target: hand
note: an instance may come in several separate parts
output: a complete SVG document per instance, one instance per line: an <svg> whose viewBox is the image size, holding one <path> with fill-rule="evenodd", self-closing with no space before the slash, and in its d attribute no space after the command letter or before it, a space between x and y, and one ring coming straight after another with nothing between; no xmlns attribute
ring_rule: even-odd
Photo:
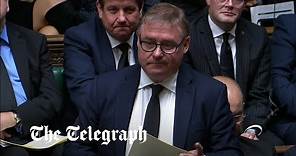
<svg viewBox="0 0 296 156"><path fill-rule="evenodd" d="M247 131L241 134L241 136L247 138L251 140L259 140L257 137L255 132L251 131L248 131L247 129Z"/></svg>
<svg viewBox="0 0 296 156"><path fill-rule="evenodd" d="M12 127L16 125L16 121L14 117L14 113L12 112L1 112L0 115L0 131L2 131L8 128Z"/></svg>
<svg viewBox="0 0 296 156"><path fill-rule="evenodd" d="M11 135L5 131L0 131L0 139L3 139L11 137Z"/></svg>
<svg viewBox="0 0 296 156"><path fill-rule="evenodd" d="M195 142L194 148L196 149L186 152L187 153L182 153L178 156L205 156L203 152L203 147L198 141L196 144Z"/></svg>

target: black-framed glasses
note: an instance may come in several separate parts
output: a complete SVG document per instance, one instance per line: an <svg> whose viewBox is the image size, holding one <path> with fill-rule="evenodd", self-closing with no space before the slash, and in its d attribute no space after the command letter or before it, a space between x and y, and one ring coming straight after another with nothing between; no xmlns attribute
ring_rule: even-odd
<svg viewBox="0 0 296 156"><path fill-rule="evenodd" d="M233 5L238 6L243 4L244 2L244 0L231 0L233 4ZM224 4L227 2L231 1L229 0L215 0L217 1Z"/></svg>
<svg viewBox="0 0 296 156"><path fill-rule="evenodd" d="M173 43L159 43L148 41L143 41L140 37L140 42L141 48L142 48L144 52L154 52L158 46L160 47L161 51L167 54L171 54L176 52L177 50L181 45L187 36L185 36L180 42L179 44Z"/></svg>

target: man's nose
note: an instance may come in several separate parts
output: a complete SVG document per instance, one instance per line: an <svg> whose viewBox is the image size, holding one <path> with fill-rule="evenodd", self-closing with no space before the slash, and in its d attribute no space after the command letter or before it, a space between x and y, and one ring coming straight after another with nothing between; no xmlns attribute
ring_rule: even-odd
<svg viewBox="0 0 296 156"><path fill-rule="evenodd" d="M163 53L160 47L160 46L159 44L153 52L153 56L156 58L162 57Z"/></svg>
<svg viewBox="0 0 296 156"><path fill-rule="evenodd" d="M124 11L122 10L119 11L118 20L120 22L125 22L126 20L126 15Z"/></svg>

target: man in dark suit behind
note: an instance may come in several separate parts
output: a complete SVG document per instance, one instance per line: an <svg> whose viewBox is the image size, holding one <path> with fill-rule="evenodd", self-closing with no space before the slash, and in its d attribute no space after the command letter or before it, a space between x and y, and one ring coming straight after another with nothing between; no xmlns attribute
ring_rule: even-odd
<svg viewBox="0 0 296 156"><path fill-rule="evenodd" d="M79 116L79 124L82 129L92 126L92 130L124 130L126 131L137 130L142 127L150 134L167 143L186 150L193 150L181 155L196 155L200 156L204 154L196 152L193 146L197 142L203 145L203 150L206 155L211 156L237 156L241 155L237 140L234 136L234 125L228 103L225 86L209 77L194 71L189 65L181 64L183 56L187 51L189 47L189 25L182 10L168 3L159 3L150 9L144 16L137 31L138 40L137 44L139 49L138 56L140 65L135 65L116 72L107 73L96 78L94 85L90 88L91 92L87 100L86 104L89 109L81 109ZM131 148L131 144L124 141L115 140L107 145L100 145L101 141L96 142L82 141L73 142L67 145L65 151L66 155L93 155L97 154L107 156L127 156Z"/></svg>
<svg viewBox="0 0 296 156"><path fill-rule="evenodd" d="M0 138L2 139L14 141L26 141L30 140L30 127L32 126L47 125L53 121L53 118L59 114L62 108L61 98L54 79L49 62L49 56L46 47L46 38L37 33L22 27L17 26L11 23L5 22L5 16L9 9L8 0L0 0L0 72ZM4 148L0 146L0 156L18 156L29 155L28 151L19 147L10 146Z"/></svg>
<svg viewBox="0 0 296 156"><path fill-rule="evenodd" d="M275 23L275 30L273 34L272 43L272 88L273 86L272 95L272 99L277 105L279 107L279 111L275 117L275 121L273 125L271 130L281 137L287 146L288 144L296 145L296 133L295 135L296 128L296 104L295 100L296 92L295 84L296 76L296 67L295 63L296 59L296 15L292 15L283 15L279 16ZM295 148L294 151L290 151L292 155L296 155Z"/></svg>
<svg viewBox="0 0 296 156"><path fill-rule="evenodd" d="M143 4L143 0L97 0L97 6L98 16L94 16L87 22L69 29L65 34L65 57L65 76L66 82L71 99L77 108L78 109L82 109L84 100L82 96L89 94L88 88L94 84L94 78L105 72L117 70L123 67L122 65L126 66L135 64L137 62L136 53L136 38L133 31L135 31L141 16L141 9Z"/></svg>
<svg viewBox="0 0 296 156"><path fill-rule="evenodd" d="M236 80L242 90L244 97L246 118L243 124L244 131L241 135L251 139L258 139L259 135L263 140L267 134L274 137L266 137L266 139L271 138L276 138L269 131L261 136L260 134L266 130L266 126L268 119L268 115L270 112L269 91L270 87L270 57L269 40L264 28L258 26L240 17L242 11L244 6L244 0L207 0L208 8L204 10L204 11L192 25L191 36L191 44L188 55L186 59L195 69L204 73L214 76L221 75L230 77Z"/></svg>

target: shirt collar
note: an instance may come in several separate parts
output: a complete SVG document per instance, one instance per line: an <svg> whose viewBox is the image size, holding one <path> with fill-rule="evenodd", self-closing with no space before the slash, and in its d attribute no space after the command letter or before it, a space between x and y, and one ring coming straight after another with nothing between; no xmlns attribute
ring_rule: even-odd
<svg viewBox="0 0 296 156"><path fill-rule="evenodd" d="M7 42L9 44L8 36L7 32L7 28L5 24L2 31L2 32L0 36L0 38Z"/></svg>
<svg viewBox="0 0 296 156"><path fill-rule="evenodd" d="M176 93L176 84L178 73L177 71L175 74L174 74L164 81L157 84L161 84L164 87L172 92ZM141 89L150 85L154 83L148 76L141 67L141 72L140 81L138 89Z"/></svg>
<svg viewBox="0 0 296 156"><path fill-rule="evenodd" d="M122 43L113 37L107 32L106 32L110 42L112 49L116 47L120 44ZM132 47L134 38L134 34L136 33L132 33L131 37L125 42L127 43L131 46L129 47Z"/></svg>
<svg viewBox="0 0 296 156"><path fill-rule="evenodd" d="M226 32L213 22L210 16L211 15L208 15L208 19L210 27L212 31L213 37L215 38L220 36L224 33ZM231 34L231 36L235 37L235 32L237 25L236 23L233 28L229 31L227 32Z"/></svg>

